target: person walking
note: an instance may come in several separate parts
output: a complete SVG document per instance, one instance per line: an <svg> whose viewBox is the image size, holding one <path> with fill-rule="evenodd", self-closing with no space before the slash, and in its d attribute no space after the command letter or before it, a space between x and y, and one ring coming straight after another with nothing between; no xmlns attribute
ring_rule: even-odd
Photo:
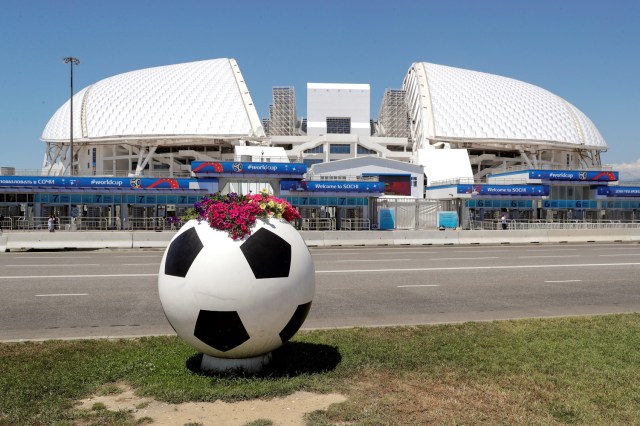
<svg viewBox="0 0 640 426"><path fill-rule="evenodd" d="M501 218L501 221L502 229L505 230L507 229L507 218L506 214L503 214Z"/></svg>
<svg viewBox="0 0 640 426"><path fill-rule="evenodd" d="M0 214L0 233L2 230L2 225L5 218L4 219L4 215Z"/></svg>
<svg viewBox="0 0 640 426"><path fill-rule="evenodd" d="M55 219L53 215L50 215L48 219L48 228L49 232L54 232L55 228Z"/></svg>

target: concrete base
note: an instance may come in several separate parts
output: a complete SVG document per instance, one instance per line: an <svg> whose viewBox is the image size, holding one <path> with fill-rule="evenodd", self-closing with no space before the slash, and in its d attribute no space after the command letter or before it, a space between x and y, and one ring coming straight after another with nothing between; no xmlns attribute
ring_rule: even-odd
<svg viewBox="0 0 640 426"><path fill-rule="evenodd" d="M272 352L267 353L267 354L255 357L238 359L230 358L220 358L214 357L204 354L201 363L201 370L212 372L217 372L240 371L246 373L256 373L262 370L272 359Z"/></svg>

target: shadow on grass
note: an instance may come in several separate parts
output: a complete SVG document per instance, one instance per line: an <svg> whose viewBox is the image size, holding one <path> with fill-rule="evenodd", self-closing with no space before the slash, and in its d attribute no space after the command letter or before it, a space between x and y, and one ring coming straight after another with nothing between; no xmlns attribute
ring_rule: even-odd
<svg viewBox="0 0 640 426"><path fill-rule="evenodd" d="M187 368L192 372L196 374L210 376L244 376L277 378L292 377L303 375L322 373L334 370L339 364L342 358L337 348L329 345L298 342L289 342L284 345L273 352L273 357L271 361L261 372L249 375L242 372L237 371L225 373L213 373L201 370L200 367L203 355L202 353L196 355L188 359L186 363Z"/></svg>

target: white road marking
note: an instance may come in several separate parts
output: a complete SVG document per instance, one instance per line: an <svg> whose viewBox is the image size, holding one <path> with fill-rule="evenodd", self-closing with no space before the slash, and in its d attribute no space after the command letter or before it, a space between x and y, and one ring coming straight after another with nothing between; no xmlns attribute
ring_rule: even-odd
<svg viewBox="0 0 640 426"><path fill-rule="evenodd" d="M542 251L546 252L563 251L576 251L580 250L576 248L566 249L550 249L545 247L541 247L536 249L530 249L525 251L534 252L538 252Z"/></svg>
<svg viewBox="0 0 640 426"><path fill-rule="evenodd" d="M13 256L13 258L28 259L88 259L92 257L90 256L32 256L27 256L21 255L19 256Z"/></svg>
<svg viewBox="0 0 640 426"><path fill-rule="evenodd" d="M4 266L11 267L68 267L73 266L71 267L88 266L99 266L99 264L67 264L62 263L58 264L16 264L6 265Z"/></svg>
<svg viewBox="0 0 640 426"><path fill-rule="evenodd" d="M339 263L342 262L350 263L355 262L374 262L395 261L407 261L416 260L414 259L354 259L350 260L336 260L335 262Z"/></svg>
<svg viewBox="0 0 640 426"><path fill-rule="evenodd" d="M479 250L478 249L472 250L458 250L453 248L449 251L456 253L475 253ZM482 253L503 253L504 251L504 249L498 250L482 250Z"/></svg>
<svg viewBox="0 0 640 426"><path fill-rule="evenodd" d="M575 279L573 280L553 280L543 281L546 283L559 283L576 282L582 282L582 280Z"/></svg>
<svg viewBox="0 0 640 426"><path fill-rule="evenodd" d="M640 263L611 263L607 264L563 264L541 265L527 265L505 266L473 266L451 267L416 268L396 269L387 269L353 270L317 270L316 273L351 273L374 272L414 272L433 271L456 270L479 270L502 269L520 269L543 268L577 267L602 267L607 266L611 267L620 266L635 266L640 265Z"/></svg>
<svg viewBox="0 0 640 426"><path fill-rule="evenodd" d="M161 257L163 256L162 252L161 254L155 255L141 255L123 256L120 255L116 256L112 256L115 258L152 258Z"/></svg>
<svg viewBox="0 0 640 426"><path fill-rule="evenodd" d="M335 249L315 248L310 248L310 251L317 252L315 251L322 252L331 252L335 251L346 252L352 251L359 252L363 250L368 250L364 247L360 248L362 249ZM315 253L318 254L320 253Z"/></svg>
<svg viewBox="0 0 640 426"><path fill-rule="evenodd" d="M147 266L152 265L159 266L160 264L159 262L156 262L152 263L145 263L127 264L122 264L122 266Z"/></svg>
<svg viewBox="0 0 640 426"><path fill-rule="evenodd" d="M49 297L68 296L86 296L89 294L85 293L80 293L78 294L39 294L34 296L37 297Z"/></svg>
<svg viewBox="0 0 640 426"><path fill-rule="evenodd" d="M529 255L527 256L518 256L518 258L522 258L526 259L531 258L564 258L581 257L581 255Z"/></svg>
<svg viewBox="0 0 640 426"><path fill-rule="evenodd" d="M418 246L416 249L398 249L393 247L389 247L385 249L373 249L362 247L362 250L351 250L347 249L343 250L333 250L329 249L317 250L310 250L314 256L335 256L335 253L321 253L319 252L334 251L332 252L338 251L342 253L345 252L356 252L354 253L343 253L346 254L361 254L374 252L382 252L385 254L390 254L406 252L413 253L439 253L434 250L418 250Z"/></svg>
<svg viewBox="0 0 640 426"><path fill-rule="evenodd" d="M441 285L402 285L400 286L396 286L399 288L403 288L420 287L438 287Z"/></svg>
<svg viewBox="0 0 640 426"><path fill-rule="evenodd" d="M33 279L35 278L40 279L44 278L48 279L57 278L102 278L125 277L150 277L154 276L156 277L158 276L157 272L152 274L115 274L93 275L48 275L44 276L40 275L20 276L0 276L0 279Z"/></svg>
<svg viewBox="0 0 640 426"><path fill-rule="evenodd" d="M621 253L623 254L617 253L619 254L601 254L598 256L603 257L610 257L627 256L636 256L640 255L640 253Z"/></svg>
<svg viewBox="0 0 640 426"><path fill-rule="evenodd" d="M500 257L495 256L493 257L466 257L468 258L462 257L440 258L430 258L427 260L480 260L493 259L497 259Z"/></svg>
<svg viewBox="0 0 640 426"><path fill-rule="evenodd" d="M636 250L638 249L638 245L629 245L625 247L620 247L600 248L595 248L592 250L596 251L600 251L621 250Z"/></svg>

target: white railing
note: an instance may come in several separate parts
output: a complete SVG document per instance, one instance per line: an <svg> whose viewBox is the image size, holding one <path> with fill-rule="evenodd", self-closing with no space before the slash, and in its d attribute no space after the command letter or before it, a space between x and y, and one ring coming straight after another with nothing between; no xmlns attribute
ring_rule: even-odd
<svg viewBox="0 0 640 426"><path fill-rule="evenodd" d="M508 220L507 230L565 230L580 229L584 230L593 229L623 229L640 228L640 221L625 222L616 220L588 221L557 221L535 220L528 221L512 220ZM484 221L473 221L471 227L474 230L495 230L502 229L500 220L486 220Z"/></svg>
<svg viewBox="0 0 640 426"><path fill-rule="evenodd" d="M287 156L276 156L253 154L240 155L236 154L222 154L220 159L206 160L207 161L220 161L243 162L263 162L280 163L299 162L295 159L291 159ZM300 163L303 161L299 161Z"/></svg>
<svg viewBox="0 0 640 426"><path fill-rule="evenodd" d="M608 164L598 165L589 167L570 165L563 165L543 163L538 166L540 167L533 167L525 164L506 166L498 166L494 169L493 169L491 174L519 171L529 170L533 169L538 170L569 170L592 171L609 171L613 170L613 166Z"/></svg>
<svg viewBox="0 0 640 426"><path fill-rule="evenodd" d="M474 184L474 178L470 177L468 178L455 178L439 180L434 180L429 182L429 186L440 186L458 184Z"/></svg>
<svg viewBox="0 0 640 426"><path fill-rule="evenodd" d="M378 176L372 176L350 175L321 175L307 174L307 180L318 181L357 181L376 182L380 181Z"/></svg>
<svg viewBox="0 0 640 426"><path fill-rule="evenodd" d="M64 217L56 217L54 225L54 230L101 230L120 229L120 218L116 217L112 218L89 218L62 216ZM31 217L27 218L21 217L11 217L10 228L4 228L4 221L3 224L3 229L20 230L48 230L48 225L49 217Z"/></svg>
<svg viewBox="0 0 640 426"><path fill-rule="evenodd" d="M121 219L120 217L102 218L76 217L62 216L57 218L53 229L65 231L116 230L153 230L157 231L168 230L176 230L180 228L182 224L181 222L173 223L162 217L140 218L129 218ZM2 227L3 231L14 230L29 231L48 230L48 217L32 217L26 218L17 217L6 218L2 223Z"/></svg>
<svg viewBox="0 0 640 426"><path fill-rule="evenodd" d="M179 171L175 170L171 172L168 170L145 170L137 177L168 178L185 178L192 177L192 173L189 171ZM129 170L115 170L117 171L96 175L84 174L77 176L80 177L102 178L107 177L134 177L135 171ZM12 176L49 176L46 172L40 169L25 169L21 170L16 170ZM53 176L59 176L64 177L70 175L58 175L54 174Z"/></svg>
<svg viewBox="0 0 640 426"><path fill-rule="evenodd" d="M180 228L181 224L173 224L169 222L166 218L162 217L151 217L147 218L129 218L123 219L122 224L122 229L127 230L154 230L158 231L167 230L176 230Z"/></svg>
<svg viewBox="0 0 640 426"><path fill-rule="evenodd" d="M370 220L366 219L341 219L341 230L353 231L356 230L370 230L371 228L370 224Z"/></svg>
<svg viewBox="0 0 640 426"><path fill-rule="evenodd" d="M9 217L5 217L1 220L0 221L0 230L8 230L13 229L13 218Z"/></svg>
<svg viewBox="0 0 640 426"><path fill-rule="evenodd" d="M301 230L320 230L324 231L329 230L335 230L335 218L302 218L301 221Z"/></svg>

